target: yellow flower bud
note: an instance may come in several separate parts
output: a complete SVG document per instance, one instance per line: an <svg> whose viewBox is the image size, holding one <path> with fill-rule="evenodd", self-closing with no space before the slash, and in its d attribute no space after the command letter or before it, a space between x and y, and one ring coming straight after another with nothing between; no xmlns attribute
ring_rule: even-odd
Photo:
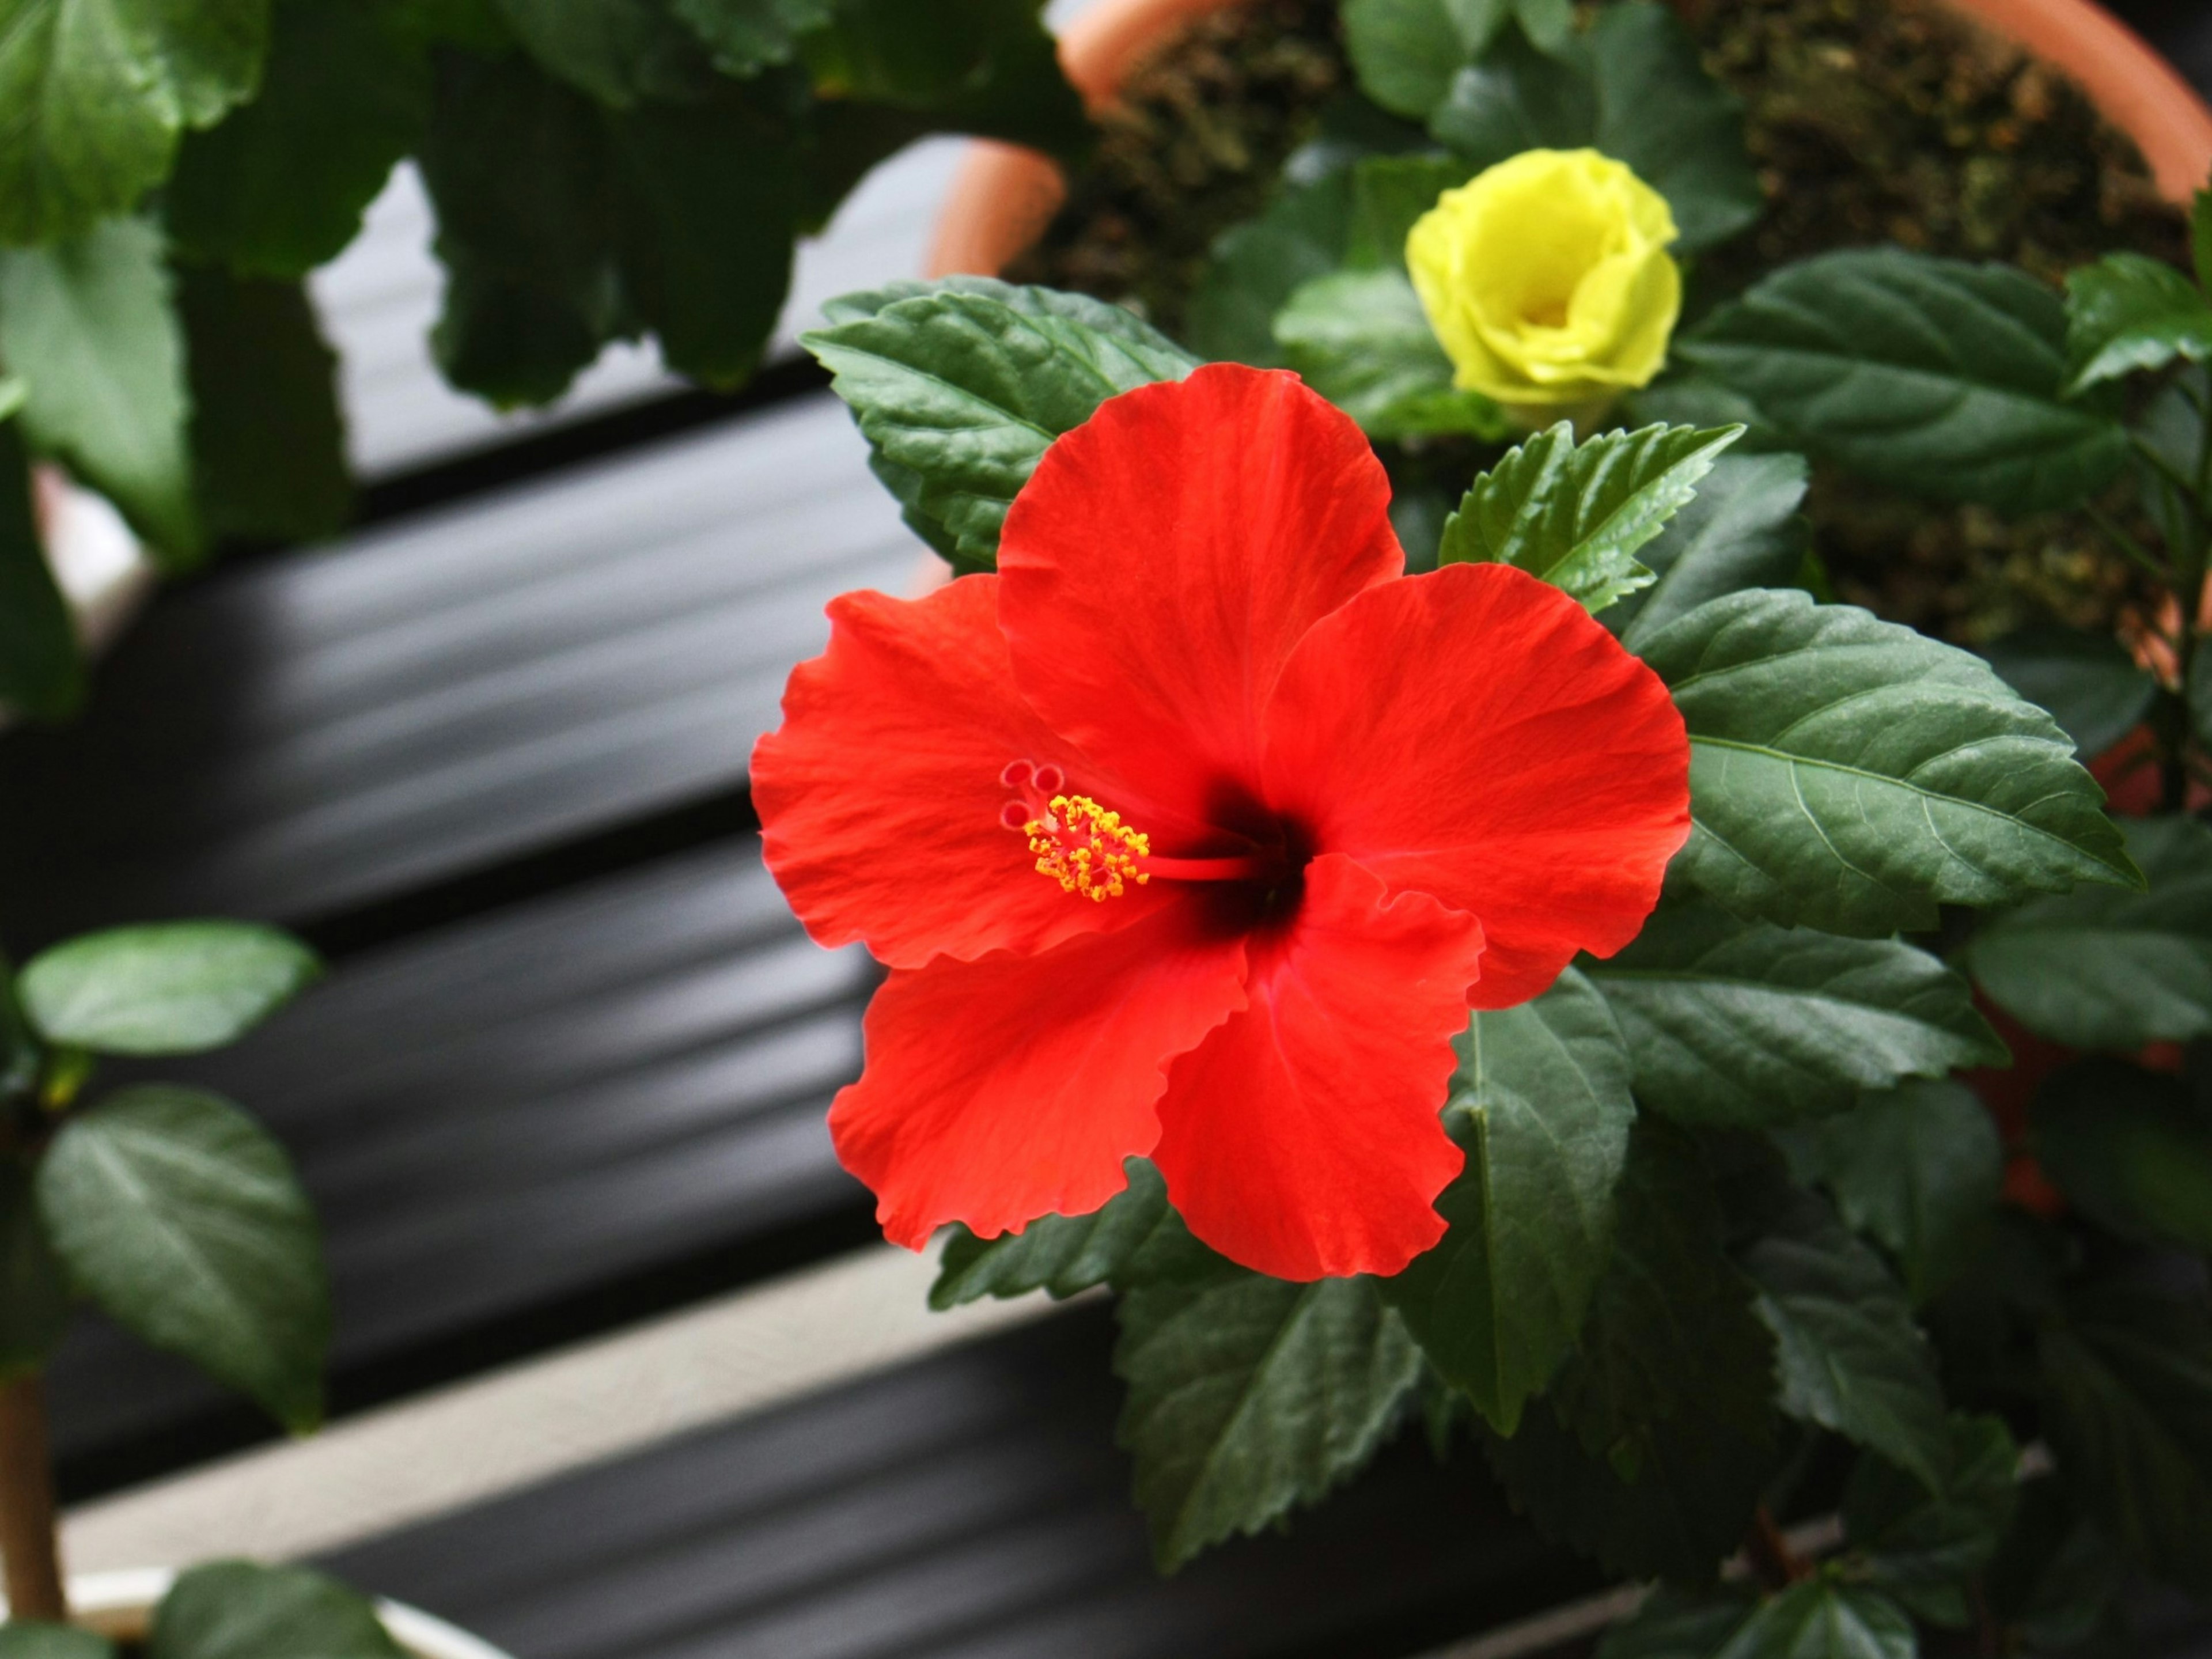
<svg viewBox="0 0 2212 1659"><path fill-rule="evenodd" d="M1646 386L1661 369L1680 307L1681 274L1666 248L1679 234L1668 203L1624 164L1588 149L1528 151L1488 169L1462 187L1445 191L1411 231L1405 248L1410 273L1433 330L1455 368L1455 383L1510 407L1602 404L1622 389Z"/></svg>

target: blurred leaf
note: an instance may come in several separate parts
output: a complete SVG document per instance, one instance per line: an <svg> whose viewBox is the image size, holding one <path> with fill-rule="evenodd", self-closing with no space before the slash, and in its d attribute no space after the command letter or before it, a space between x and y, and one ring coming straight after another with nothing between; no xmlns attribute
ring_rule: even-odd
<svg viewBox="0 0 2212 1659"><path fill-rule="evenodd" d="M1655 0L1627 0L1597 10L1587 36L1596 96L1595 148L1625 163L1667 199L1680 232L1679 250L1692 253L1723 242L1753 223L1765 210L1765 198L1747 149L1741 102L1704 69L1699 46L1679 15Z"/></svg>
<svg viewBox="0 0 2212 1659"><path fill-rule="evenodd" d="M104 1053L147 1055L195 1053L231 1043L313 981L321 971L315 955L288 934L257 924L199 921L126 927L79 936L40 952L22 969L17 985L26 1013L46 1040Z"/></svg>
<svg viewBox="0 0 2212 1659"><path fill-rule="evenodd" d="M1451 80L1445 98L1429 113L1430 133L1464 158L1470 176L1530 149L1581 149L1594 143L1597 119L1597 96L1587 51L1580 40L1566 40L1549 52L1531 43L1522 30L1506 30L1480 60L1463 66Z"/></svg>
<svg viewBox="0 0 2212 1659"><path fill-rule="evenodd" d="M1793 1586L1759 1607L1719 1653L1719 1659L1917 1659L1919 1649L1911 1621L1903 1608L1880 1590L1844 1584L1826 1577L1816 1577Z"/></svg>
<svg viewBox="0 0 2212 1659"><path fill-rule="evenodd" d="M1495 439L1510 430L1510 423L1496 404L1480 394L1454 389L1452 365L1438 344L1417 295L1402 270L1345 270L1316 278L1297 289L1274 319L1274 333L1287 364L1379 441L1460 433Z"/></svg>
<svg viewBox="0 0 2212 1659"><path fill-rule="evenodd" d="M382 188L396 163L418 144L428 116L429 78L426 58L353 0L280 0L261 94L210 131L185 140L163 200L164 222L176 246L190 258L221 261L242 275L296 279L338 254L361 229L364 209Z"/></svg>
<svg viewBox="0 0 2212 1659"><path fill-rule="evenodd" d="M989 1296L1005 1299L1043 1289L1058 1300L1103 1284L1120 1284L1141 1250L1164 1230L1179 1225L1169 1206L1164 1184L1152 1163L1133 1158L1126 1163L1129 1185L1098 1211L1084 1216L1045 1215L1019 1231L983 1241L961 1225L947 1238L929 1298L932 1308L942 1310Z"/></svg>
<svg viewBox="0 0 2212 1659"><path fill-rule="evenodd" d="M2015 691L2049 711L2073 739L2084 759L2094 759L2121 740L2148 715L2157 693L2156 683L2111 635L2068 629L2054 624L2033 624L1984 647L1981 653Z"/></svg>
<svg viewBox="0 0 2212 1659"><path fill-rule="evenodd" d="M2115 1060L2094 1059L2068 1066L2046 1081L2033 1104L2034 1148L2042 1169L2082 1212L2131 1238L2168 1241L2200 1252L2212 1252L2212 1119L2183 1081Z"/></svg>
<svg viewBox="0 0 2212 1659"><path fill-rule="evenodd" d="M1208 360L1237 362L1256 367L1279 367L1285 361L1273 331L1277 313L1302 283L1337 271L1348 241L1353 198L1352 173L1344 169L1305 182L1285 178L1262 213L1217 237L1190 299L1187 334L1192 346Z"/></svg>
<svg viewBox="0 0 2212 1659"><path fill-rule="evenodd" d="M177 1353L220 1381L248 1395L295 1433L315 1427L322 1414L321 1370L331 1325L329 1295L314 1214L281 1146L234 1104L198 1089L144 1084L118 1091L64 1121L37 1171L39 1206L53 1245L76 1285L120 1324L155 1346Z"/></svg>
<svg viewBox="0 0 2212 1659"><path fill-rule="evenodd" d="M1611 1627L1598 1643L1594 1659L1708 1659L1722 1651L1753 1611L1756 1601L1741 1589L1693 1592L1662 1586L1652 1592L1632 1615Z"/></svg>
<svg viewBox="0 0 2212 1659"><path fill-rule="evenodd" d="M13 1155L0 1158L0 1375L38 1370L47 1361L67 1327L71 1313L70 1285L50 1243L35 1200L31 1170Z"/></svg>
<svg viewBox="0 0 2212 1659"><path fill-rule="evenodd" d="M103 216L128 212L168 173L180 129L209 126L256 91L267 40L269 0L7 0L0 7L0 243L46 242L83 234Z"/></svg>
<svg viewBox="0 0 2212 1659"><path fill-rule="evenodd" d="M33 449L62 460L82 481L110 498L171 568L188 567L201 551L204 539L194 507L186 432L189 412L182 332L172 304L171 283L160 231L143 221L109 220L75 240L44 248L0 252L0 357L30 386L21 423Z"/></svg>
<svg viewBox="0 0 2212 1659"><path fill-rule="evenodd" d="M1804 459L1791 453L1743 454L1739 446L1714 458L1711 471L1697 484L1694 495L1637 557L1658 577L1652 587L1624 596L1604 615L1632 651L1656 631L1710 599L1753 587L1790 586L1809 548L1810 526L1798 511L1809 482Z"/></svg>
<svg viewBox="0 0 2212 1659"><path fill-rule="evenodd" d="M118 1659L118 1649L108 1638L87 1629L25 1620L11 1620L0 1626L0 1659Z"/></svg>
<svg viewBox="0 0 2212 1659"><path fill-rule="evenodd" d="M1362 92L1389 112L1422 120L1445 98L1459 67L1481 55L1512 9L1508 0L1347 0L1341 9L1345 43Z"/></svg>
<svg viewBox="0 0 2212 1659"><path fill-rule="evenodd" d="M2179 357L2200 363L2212 354L2212 305L2186 276L2160 259L2121 251L2069 273L2067 280L2069 396L2105 381L2166 367Z"/></svg>
<svg viewBox="0 0 2212 1659"><path fill-rule="evenodd" d="M1991 1615L2013 1631L2027 1650L2036 1653L2071 1651L2088 1642L2107 1624L2115 1603L2134 1577L2127 1565L2057 1477L2046 1475L2021 1484L2014 1522L1982 1578Z"/></svg>
<svg viewBox="0 0 2212 1659"><path fill-rule="evenodd" d="M243 1561L221 1561L192 1567L181 1573L157 1607L145 1649L146 1659L401 1659L404 1650L386 1632L368 1598L319 1572L300 1566L270 1566Z"/></svg>
<svg viewBox="0 0 2212 1659"><path fill-rule="evenodd" d="M32 494L28 458L21 446L18 421L0 418L0 703L36 719L58 720L74 713L84 696L84 665L71 615L46 559Z"/></svg>
<svg viewBox="0 0 2212 1659"><path fill-rule="evenodd" d="M1435 207L1441 194L1468 181L1466 165L1454 158L1425 153L1372 156L1361 159L1352 169L1352 208L1346 251L1346 264L1354 270L1406 271L1405 243L1414 224Z"/></svg>
<svg viewBox="0 0 2212 1659"><path fill-rule="evenodd" d="M711 49L716 67L727 74L744 77L794 58L802 35L831 22L835 11L835 0L673 0L672 9Z"/></svg>
<svg viewBox="0 0 2212 1659"><path fill-rule="evenodd" d="M313 304L301 283L234 277L219 267L185 267L177 273L177 302L185 333L192 410L190 429L198 501L205 529L212 540L232 537L292 542L317 539L341 529L352 512L353 491L338 396L337 356L322 337Z"/></svg>
<svg viewBox="0 0 2212 1659"><path fill-rule="evenodd" d="M702 41L676 21L664 0L495 0L498 9L516 38L542 68L609 107L626 109L643 100L682 100L702 95L711 84L711 70ZM504 166L514 166L512 155L496 158Z"/></svg>
<svg viewBox="0 0 2212 1659"><path fill-rule="evenodd" d="M1847 1536L1876 1583L1926 1620L1957 1629L1973 1623L1969 1595L1972 1577L1993 1559L2011 1522L2018 1498L2019 1449L2002 1419L1954 1415L1950 1420L1952 1453L1950 1478L1933 1495L1910 1474L1869 1453L1859 1458L1844 1493L1842 1510Z"/></svg>
<svg viewBox="0 0 2212 1659"><path fill-rule="evenodd" d="M1633 1117L1627 1054L1605 1000L1571 968L1541 998L1514 1008L1476 1013L1462 1045L1462 1062L1445 1122L1468 1156L1464 1170L1436 1202L1450 1227L1443 1240L1380 1287L1385 1300L1399 1310L1437 1370L1468 1395L1499 1432L1513 1433L1525 1401L1543 1387L1574 1345L1613 1248L1613 1190L1622 1173Z"/></svg>

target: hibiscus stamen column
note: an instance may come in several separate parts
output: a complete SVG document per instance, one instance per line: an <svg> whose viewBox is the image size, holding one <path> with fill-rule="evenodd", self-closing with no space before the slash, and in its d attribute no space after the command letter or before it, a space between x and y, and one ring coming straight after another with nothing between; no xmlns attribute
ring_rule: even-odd
<svg viewBox="0 0 2212 1659"><path fill-rule="evenodd" d="M1088 795L1063 793L1066 779L1060 767L1023 760L1011 762L1000 775L1003 785L1021 791L1021 799L1005 803L1000 819L1006 829L1027 836L1037 872L1057 879L1064 890L1100 902L1123 896L1130 884L1145 886L1153 879L1187 882L1273 882L1287 873L1287 858L1279 850L1260 849L1248 854L1189 859L1152 854L1149 836L1127 824L1118 812L1105 808Z"/></svg>

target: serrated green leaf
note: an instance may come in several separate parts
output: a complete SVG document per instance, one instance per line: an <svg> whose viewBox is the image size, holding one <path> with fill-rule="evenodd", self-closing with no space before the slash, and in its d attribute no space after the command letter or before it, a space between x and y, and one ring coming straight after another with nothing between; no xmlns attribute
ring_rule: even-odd
<svg viewBox="0 0 2212 1659"><path fill-rule="evenodd" d="M1177 1224L1168 1204L1164 1183L1150 1162L1133 1158L1125 1165L1130 1184L1099 1210L1085 1216L1042 1216L1020 1231L983 1241L961 1226L946 1241L929 1297L931 1306L940 1310L987 1296L1006 1298L1044 1290L1057 1300L1102 1285L1121 1283L1140 1253L1164 1229Z"/></svg>
<svg viewBox="0 0 2212 1659"><path fill-rule="evenodd" d="M275 10L266 73L258 95L210 131L185 139L163 198L163 220L177 248L191 258L222 261L242 275L295 279L336 256L360 230L364 210L383 186L394 165L417 144L428 114L428 61L419 47L402 40L368 10L343 0L287 0Z"/></svg>
<svg viewBox="0 0 2212 1659"><path fill-rule="evenodd" d="M1777 1338L1783 1410L1790 1416L1826 1427L1877 1452L1911 1473L1932 1492L1942 1491L1951 1469L1951 1449L1943 1396L1927 1340L1914 1323L1905 1293L1873 1252L1854 1237L1817 1196L1800 1192L1772 1228L1741 1254L1745 1268L1759 1287L1757 1310Z"/></svg>
<svg viewBox="0 0 2212 1659"><path fill-rule="evenodd" d="M2004 1064L2008 1052L1974 1007L1966 982L1929 954L1899 941L1843 939L1739 921L1717 906L1680 902L1662 906L1633 943L1611 959L1585 968L1615 1012L1634 1060L1638 1097L1648 1106L1685 1122L1734 1127L1772 1126L1846 1110L1865 1090L1887 1088L1906 1077L1938 1077L1956 1066Z"/></svg>
<svg viewBox="0 0 2212 1659"><path fill-rule="evenodd" d="M1911 1620L1904 1609L1883 1592L1819 1577L1795 1585L1761 1606L1717 1653L1714 1659L1917 1659L1919 1649Z"/></svg>
<svg viewBox="0 0 2212 1659"><path fill-rule="evenodd" d="M1421 1375L1420 1351L1367 1278L1287 1284L1234 1266L1198 1243L1177 1222L1162 1230L1132 1273L1116 1309L1121 1328L1114 1365L1129 1386L1117 1437L1136 1459L1135 1497L1150 1520L1158 1563L1170 1571L1210 1545L1268 1525L1299 1504L1311 1503L1364 1465L1399 1418L1401 1403Z"/></svg>
<svg viewBox="0 0 2212 1659"><path fill-rule="evenodd" d="M186 429L189 413L182 332L175 314L161 232L146 222L111 219L75 240L42 248L0 251L0 356L30 386L20 421L33 448L59 459L84 483L107 495L172 567L190 564L203 547L203 535L194 507Z"/></svg>
<svg viewBox="0 0 2212 1659"><path fill-rule="evenodd" d="M1587 36L1596 95L1594 146L1623 162L1667 199L1679 229L1678 248L1692 253L1718 245L1756 222L1765 207L1765 195L1747 146L1741 100L1705 71L1697 40L1674 10L1652 0L1628 0L1598 9Z"/></svg>
<svg viewBox="0 0 2212 1659"><path fill-rule="evenodd" d="M201 1052L234 1042L311 982L321 971L315 955L288 934L263 926L230 921L197 921L125 927L80 936L40 952L21 969L17 988L25 1012L45 1039L100 1053L150 1055Z"/></svg>
<svg viewBox="0 0 2212 1659"><path fill-rule="evenodd" d="M193 1567L180 1574L157 1607L146 1644L147 1659L400 1659L404 1650L385 1629L372 1602L359 1592L318 1571L294 1565L270 1566L244 1561L220 1561Z"/></svg>
<svg viewBox="0 0 2212 1659"><path fill-rule="evenodd" d="M84 665L72 617L46 559L32 495L28 458L21 441L19 422L0 418L0 704L37 719L58 720L77 708L84 693Z"/></svg>
<svg viewBox="0 0 2212 1659"><path fill-rule="evenodd" d="M1989 1111L1972 1091L1954 1082L1911 1081L1893 1091L1866 1095L1852 1110L1789 1132L1782 1144L1798 1180L1826 1188L1848 1225L1880 1243L1898 1264L1914 1305L1923 1305L1953 1281L1987 1238L1996 1219L2003 1174L2003 1152Z"/></svg>
<svg viewBox="0 0 2212 1659"><path fill-rule="evenodd" d="M1641 653L1670 686L1690 733L1692 833L1674 872L1741 915L1865 937L1934 926L1941 902L1992 906L2090 881L2132 884L2139 879L2094 781L2072 758L2072 744L2044 712L2021 700L1978 659L1849 606L1816 605L1803 592L1754 591L1714 599L1646 639Z"/></svg>
<svg viewBox="0 0 2212 1659"><path fill-rule="evenodd" d="M267 41L269 0L202 0L183 6L164 0L0 0L0 243L45 242L80 235L103 216L129 212L168 173L180 130L210 125L256 92Z"/></svg>
<svg viewBox="0 0 2212 1659"><path fill-rule="evenodd" d="M628 109L643 100L684 100L703 94L710 84L710 64L702 41L675 21L663 0L495 0L498 9L516 38L541 67L609 107Z"/></svg>
<svg viewBox="0 0 2212 1659"><path fill-rule="evenodd" d="M118 1650L108 1638L84 1628L23 1620L11 1620L0 1626L0 1659L117 1659Z"/></svg>
<svg viewBox="0 0 2212 1659"><path fill-rule="evenodd" d="M1633 433L1604 433L1577 445L1571 423L1562 422L1510 451L1492 470L1478 477L1443 532L1438 562L1504 562L1528 571L1566 592L1595 612L1656 579L1635 556L1693 495L1717 456L1741 434L1739 428L1712 431L1652 426Z"/></svg>
<svg viewBox="0 0 2212 1659"><path fill-rule="evenodd" d="M1260 216L1225 230L1215 241L1190 298L1186 337L1194 349L1209 360L1236 362L1262 368L1281 366L1284 360L1273 332L1276 315L1299 285L1338 270L1350 236L1353 189L1352 171L1341 168L1308 180L1285 178Z"/></svg>
<svg viewBox="0 0 2212 1659"><path fill-rule="evenodd" d="M70 1286L50 1243L36 1204L31 1171L27 1165L11 1155L0 1161L0 1376L37 1370L45 1364L66 1328L71 1314Z"/></svg>
<svg viewBox="0 0 2212 1659"><path fill-rule="evenodd" d="M2112 635L2039 623L2009 635L1983 648L1981 653L2004 680L2026 698L2047 710L2069 733L2082 757L2093 759L2121 740L2147 716L2158 692L2156 684Z"/></svg>
<svg viewBox="0 0 2212 1659"><path fill-rule="evenodd" d="M827 328L803 336L801 343L833 372L834 387L853 408L862 431L882 455L921 480L911 510L942 523L962 564L990 568L1006 508L1053 439L1082 423L1109 397L1156 380L1182 379L1196 361L1126 312L1087 297L970 277L892 288L872 314L854 315L849 305Z"/></svg>
<svg viewBox="0 0 2212 1659"><path fill-rule="evenodd" d="M192 410L190 428L198 501L208 537L296 542L326 537L343 526L352 510L353 493L337 391L337 357L323 338L311 301L301 283L234 277L219 267L185 267L177 273L177 302L186 339Z"/></svg>
<svg viewBox="0 0 2212 1659"><path fill-rule="evenodd" d="M1657 538L1638 551L1638 558L1658 577L1654 586L1617 600L1604 618L1633 651L1657 630L1707 600L1747 588L1790 586L1801 568L1810 544L1809 526L1798 511L1809 482L1804 459L1790 453L1748 454L1735 448L1715 458L1711 471Z"/></svg>
<svg viewBox="0 0 2212 1659"><path fill-rule="evenodd" d="M2201 1298L2172 1299L2132 1290L2106 1289L2081 1296L2065 1322L2047 1323L2039 1336L2044 1401L2042 1425L2063 1478L2115 1540L2141 1563L2184 1587L2212 1583L2212 1327Z"/></svg>
<svg viewBox="0 0 2212 1659"><path fill-rule="evenodd" d="M74 1282L113 1319L153 1346L178 1353L221 1382L246 1393L295 1432L314 1427L322 1414L321 1368L331 1328L329 1297L315 1216L281 1146L237 1107L206 1091L166 1085L143 1085L119 1091L63 1123L37 1171L37 1200L50 1239Z"/></svg>
<svg viewBox="0 0 2212 1659"><path fill-rule="evenodd" d="M2067 276L2069 395L2075 395L2100 382L2166 367L2179 358L2201 363L2212 355L2212 304L2185 275L2163 261L2134 252L2120 251L2075 270Z"/></svg>
<svg viewBox="0 0 2212 1659"><path fill-rule="evenodd" d="M1994 1558L2017 1508L2020 1451L2002 1419L1956 1415L1950 1419L1951 1473L1942 1488L1931 1494L1911 1475L1870 1453L1859 1458L1846 1488L1841 1509L1848 1539L1875 1583L1928 1621L1960 1629L1973 1623L1968 1595L1972 1577Z"/></svg>
<svg viewBox="0 0 2212 1659"><path fill-rule="evenodd" d="M830 23L835 15L834 0L674 0L671 9L710 48L716 67L726 74L743 76L793 60L804 33Z"/></svg>
<svg viewBox="0 0 2212 1659"><path fill-rule="evenodd" d="M1316 278L1297 289L1275 318L1273 329L1284 358L1312 387L1348 413L1373 438L1391 442L1415 436L1465 434L1492 439L1504 436L1511 423L1498 407L1482 394L1455 389L1452 366L1438 343L1418 296L1403 269L1339 271Z"/></svg>
<svg viewBox="0 0 2212 1659"><path fill-rule="evenodd" d="M2042 1169L2081 1211L2124 1235L2151 1241L2168 1241L2200 1252L2212 1252L2212 1120L2182 1080L2115 1060L2099 1058L2076 1063L2052 1075L2039 1091L2033 1107L2035 1150Z"/></svg>
<svg viewBox="0 0 2212 1659"><path fill-rule="evenodd" d="M1628 1055L1604 1000L1571 968L1541 998L1511 1009L1477 1013L1462 1043L1462 1063L1445 1122L1467 1154L1466 1169L1436 1202L1450 1227L1442 1241L1382 1285L1382 1297L1400 1311L1437 1370L1472 1401L1499 1433L1512 1434L1527 1399L1543 1387L1573 1346L1612 1251L1613 1192L1624 1166L1635 1108L1630 1094Z"/></svg>
<svg viewBox="0 0 2212 1659"><path fill-rule="evenodd" d="M1649 1595L1631 1617L1609 1629L1596 1646L1595 1659L1711 1659L1749 1617L1756 1603L1753 1596L1741 1589L1721 1589L1703 1592L1681 1591L1662 1586Z"/></svg>
<svg viewBox="0 0 2212 1659"><path fill-rule="evenodd" d="M1972 264L1887 247L1824 254L1777 270L1675 343L1676 356L1747 395L1802 449L1881 485L1940 500L1982 502L2011 514L2075 506L2109 483L2127 459L2126 433L2109 415L2059 400L2065 360L2065 316L2057 296L2012 267Z"/></svg>

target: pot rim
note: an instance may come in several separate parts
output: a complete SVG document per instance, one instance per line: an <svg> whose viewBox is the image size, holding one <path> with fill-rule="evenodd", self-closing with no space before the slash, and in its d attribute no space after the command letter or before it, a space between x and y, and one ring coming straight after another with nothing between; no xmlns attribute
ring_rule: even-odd
<svg viewBox="0 0 2212 1659"><path fill-rule="evenodd" d="M2164 198L2184 207L2212 175L2212 108L2166 59L2094 0L1940 0L1943 4L2014 42L2079 85L2106 119L2136 143ZM925 262L924 275L997 274L1036 240L1066 198L1066 179L1056 163L1037 151L994 140L971 141L939 216ZM1098 0L1061 35L1058 50L1064 71L1093 111L1109 106L1127 71L1169 31L1200 15L1249 0Z"/></svg>
<svg viewBox="0 0 2212 1659"><path fill-rule="evenodd" d="M177 1577L176 1568L154 1567L116 1570L70 1575L69 1589L73 1612L79 1620L97 1628L109 1629L137 1615L149 1613ZM509 1656L477 1637L435 1616L404 1603L380 1597L374 1599L380 1619L393 1638L419 1659L509 1659Z"/></svg>

